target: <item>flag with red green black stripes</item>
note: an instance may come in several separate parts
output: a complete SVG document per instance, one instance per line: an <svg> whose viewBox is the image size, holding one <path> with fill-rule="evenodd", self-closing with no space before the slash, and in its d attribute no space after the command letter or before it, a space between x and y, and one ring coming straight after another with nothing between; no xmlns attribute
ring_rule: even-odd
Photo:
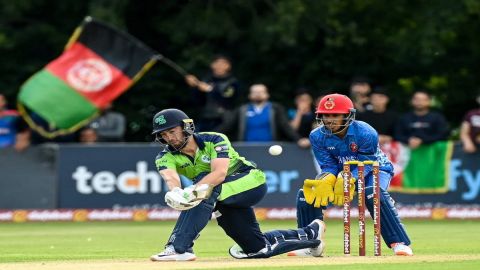
<svg viewBox="0 0 480 270"><path fill-rule="evenodd" d="M87 17L72 35L62 54L28 79L21 87L18 98L18 107L28 124L46 137L51 137L72 132L86 124L98 115L99 111L107 106L137 81L156 61L155 52L134 37L111 26L88 17ZM44 119L50 126L55 128L54 132L48 131L37 125L30 116L32 112Z"/></svg>

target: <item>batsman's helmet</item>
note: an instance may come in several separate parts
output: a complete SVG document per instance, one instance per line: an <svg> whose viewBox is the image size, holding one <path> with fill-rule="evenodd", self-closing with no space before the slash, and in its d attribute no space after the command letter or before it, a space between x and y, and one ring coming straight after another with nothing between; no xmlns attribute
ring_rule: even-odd
<svg viewBox="0 0 480 270"><path fill-rule="evenodd" d="M346 115L344 119L344 123L341 125L345 128L349 126L355 118L356 111L353 104L352 100L348 97L344 95L335 93L336 94L330 94L323 97L320 101L317 107L316 111L317 117L316 115L317 122L318 120L322 126L323 124L322 114L342 114ZM336 132L336 133L340 132L341 131Z"/></svg>
<svg viewBox="0 0 480 270"><path fill-rule="evenodd" d="M194 125L193 120L188 117L183 111L176 109L164 109L156 114L153 118L153 130L152 134L156 135L161 132L178 126L182 126L186 137L187 137L193 134L195 129ZM162 143L166 143L160 136L156 136L158 140Z"/></svg>

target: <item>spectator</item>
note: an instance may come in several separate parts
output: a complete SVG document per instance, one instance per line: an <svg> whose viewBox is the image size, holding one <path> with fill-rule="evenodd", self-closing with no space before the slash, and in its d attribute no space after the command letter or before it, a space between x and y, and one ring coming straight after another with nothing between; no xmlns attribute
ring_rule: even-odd
<svg viewBox="0 0 480 270"><path fill-rule="evenodd" d="M290 118L290 125L301 137L308 138L311 131L315 122L315 115L313 111L313 99L307 89L300 88L296 92L295 100L295 104L296 108L288 111Z"/></svg>
<svg viewBox="0 0 480 270"><path fill-rule="evenodd" d="M200 117L196 128L201 131L204 130L208 131L222 123L222 120L225 113L235 107L237 100L240 95L239 83L236 77L232 76L232 64L230 59L223 55L217 55L210 64L211 74L204 79L200 80L195 76L190 74L185 77L186 83L191 87L195 88L194 96L196 104L201 107Z"/></svg>
<svg viewBox="0 0 480 270"><path fill-rule="evenodd" d="M308 138L301 138L290 126L284 108L280 105L274 102L269 102L269 95L267 87L263 84L255 84L250 87L249 99L250 103L242 105L233 112L227 116L223 124L216 129L219 132L230 134L238 141L255 142L261 142L280 141L286 139L297 142L300 147L309 147Z"/></svg>
<svg viewBox="0 0 480 270"><path fill-rule="evenodd" d="M21 120L19 114L16 110L11 110L7 108L8 103L6 97L2 94L0 94L0 148L7 147L14 147L18 151L23 150L29 146L29 131L25 128L21 128L20 124Z"/></svg>
<svg viewBox="0 0 480 270"><path fill-rule="evenodd" d="M83 128L79 131L79 141L80 143L89 144L96 144L94 143L98 142L98 138L96 130L93 128L88 126Z"/></svg>
<svg viewBox="0 0 480 270"><path fill-rule="evenodd" d="M468 111L465 116L462 123L460 133L460 138L462 142L463 146L463 150L467 153L474 153L477 151L480 144L480 108L479 108ZM479 106L480 104L480 92L477 96L476 100Z"/></svg>
<svg viewBox="0 0 480 270"><path fill-rule="evenodd" d="M91 129L95 132L96 142L118 142L123 141L126 127L125 117L119 113L111 110L112 106L108 105L101 113L100 116L95 119L85 127L78 131L69 133L62 133L52 138L46 137L40 132L34 129L31 133L31 144L36 145L46 143L75 143L81 141L83 136L80 132ZM53 126L35 112L31 112L30 115L31 119L37 127L48 133L57 133L59 130ZM89 137L91 137L91 133Z"/></svg>
<svg viewBox="0 0 480 270"><path fill-rule="evenodd" d="M369 95L371 91L371 85L369 79L365 77L355 77L352 81L350 87L350 97L352 100L357 113L360 113L371 109L371 103L370 105Z"/></svg>
<svg viewBox="0 0 480 270"><path fill-rule="evenodd" d="M7 102L6 97L2 94L0 94L0 147L9 147L15 145L16 129L15 127L17 119L19 116L18 112L14 110L9 110L7 107Z"/></svg>
<svg viewBox="0 0 480 270"><path fill-rule="evenodd" d="M398 114L394 111L388 109L387 106L389 102L389 97L385 89L381 87L377 87L370 93L370 100L372 108L371 110L367 110L357 115L357 120L363 121L369 124L378 132L379 136L379 143L381 146L392 141L393 138L395 125L398 119Z"/></svg>
<svg viewBox="0 0 480 270"><path fill-rule="evenodd" d="M31 134L31 138L30 140L32 145L36 145L46 143L73 143L77 142L78 135L75 133L71 133L59 135L52 138L45 137L35 129L32 129ZM33 122L38 128L43 130L48 133L54 133L58 131L58 129L51 125L43 118L35 112L30 112L30 117Z"/></svg>
<svg viewBox="0 0 480 270"><path fill-rule="evenodd" d="M100 113L102 114L88 125L95 130L98 137L98 142L120 142L124 141L124 137L126 129L126 123L125 116L118 112L112 111L112 105L110 104Z"/></svg>
<svg viewBox="0 0 480 270"><path fill-rule="evenodd" d="M441 113L432 111L430 110L431 100L431 96L426 91L421 90L414 92L411 102L413 109L414 110L403 115L398 123L397 123L395 131L395 139L408 145L411 149L415 149L424 144L430 144L437 141L446 140L448 133L448 124L445 118Z"/></svg>

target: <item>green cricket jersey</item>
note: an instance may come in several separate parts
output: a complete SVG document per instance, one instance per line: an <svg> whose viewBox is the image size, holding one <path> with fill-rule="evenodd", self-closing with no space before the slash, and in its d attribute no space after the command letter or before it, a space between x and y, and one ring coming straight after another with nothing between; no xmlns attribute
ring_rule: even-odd
<svg viewBox="0 0 480 270"><path fill-rule="evenodd" d="M212 132L202 132L193 134L193 139L197 142L198 148L194 158L177 151L172 151L169 147L157 155L155 162L158 171L169 168L175 170L180 174L190 179L195 179L198 175L211 172L211 160L218 158L229 158L230 161L226 179L222 184L222 190L218 200L223 200L231 196L256 187L265 183L265 176L262 171L255 169L256 166L251 162L240 156L233 148L228 138L224 134ZM248 172L245 176L239 178L234 176L239 173Z"/></svg>

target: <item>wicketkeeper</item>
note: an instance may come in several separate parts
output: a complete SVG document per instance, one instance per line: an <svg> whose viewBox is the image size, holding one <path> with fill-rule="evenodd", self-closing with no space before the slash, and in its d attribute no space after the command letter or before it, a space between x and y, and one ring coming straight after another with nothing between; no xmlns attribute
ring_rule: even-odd
<svg viewBox="0 0 480 270"><path fill-rule="evenodd" d="M156 114L153 119L153 133L158 141L164 144L168 147L158 155L155 162L158 170L170 190L165 196L166 203L171 207L181 211L180 215L163 251L150 257L154 261L188 261L196 259L192 247L200 232L207 224L213 212L217 218L218 224L235 243L229 250L230 255L237 259L250 258L265 258L294 250L308 248L313 256L321 256L325 247L323 239L325 228L323 221L313 219L299 229L291 230L278 230L262 233L252 207L262 199L267 192L265 175L255 164L242 157L234 150L227 137L223 134L211 132L194 133L194 122L183 112L176 109L165 109ZM182 188L179 173L192 180L193 186Z"/></svg>
<svg viewBox="0 0 480 270"><path fill-rule="evenodd" d="M395 255L414 255L410 246L411 242L397 213L394 203L387 190L393 175L393 166L386 156L380 149L378 143L378 134L371 126L364 122L355 120L355 110L352 102L346 95L332 94L322 98L316 110L317 120L320 125L310 133L310 140L316 161L320 166L322 173L313 180L309 179L304 181L303 189L299 190L297 197L297 206L298 226L301 227L315 219L323 219L322 209L331 203L342 206L344 201L343 184L344 180L341 176L342 166L345 161L355 160L362 161L371 160L380 162L379 172L381 211L381 233L385 242L393 251ZM365 201L367 207L373 218L373 176L371 166L365 166ZM353 166L352 175L355 179L351 180L350 187L351 201L356 189L355 180L357 176L357 168ZM309 255L309 249L289 253L289 255Z"/></svg>

